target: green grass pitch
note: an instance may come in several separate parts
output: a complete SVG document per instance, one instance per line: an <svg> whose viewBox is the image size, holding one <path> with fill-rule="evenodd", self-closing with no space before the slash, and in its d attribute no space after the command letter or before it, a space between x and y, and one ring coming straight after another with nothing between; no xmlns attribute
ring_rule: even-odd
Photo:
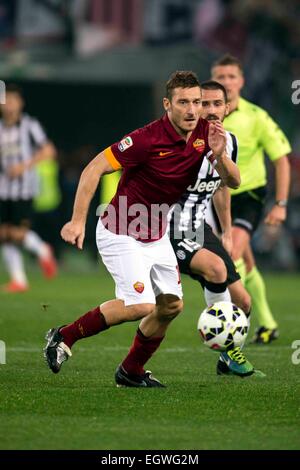
<svg viewBox="0 0 300 470"><path fill-rule="evenodd" d="M0 294L0 339L6 343L6 364L0 364L0 449L146 449L299 449L300 445L300 366L292 363L292 342L300 337L300 290L299 275L266 275L266 281L271 305L280 324L281 338L269 346L247 346L246 353L255 366L268 375L264 378L217 377L215 371L217 353L209 350L202 344L196 328L199 313L204 307L202 291L194 281L184 277L185 310L183 314L172 323L166 339L157 353L151 360L148 367L167 385L167 389L117 389L114 384L114 370L126 353L138 324L133 323L117 326L95 337L81 341L74 346L72 358L64 365L60 374L55 375L47 368L42 355L45 331L51 327L68 323L89 309L114 296L113 284L108 274L101 268L97 271L65 272L52 282L45 282L35 270L30 275L32 286L31 292L16 295ZM2 270L0 281L4 282L5 278ZM256 325L253 317L252 328Z"/></svg>

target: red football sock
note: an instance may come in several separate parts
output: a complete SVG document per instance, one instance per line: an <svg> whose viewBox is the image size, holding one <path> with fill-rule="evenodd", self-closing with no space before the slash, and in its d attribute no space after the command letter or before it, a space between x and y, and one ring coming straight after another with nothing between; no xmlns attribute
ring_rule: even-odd
<svg viewBox="0 0 300 470"><path fill-rule="evenodd" d="M133 343L127 356L122 363L122 366L128 374L139 375L144 373L144 365L158 348L164 337L160 337L148 338L144 336L142 332L138 329Z"/></svg>
<svg viewBox="0 0 300 470"><path fill-rule="evenodd" d="M64 342L70 349L77 340L85 338L96 334L109 328L102 313L101 312L99 307L95 308L95 309L88 312L73 323L61 328L60 331L64 339Z"/></svg>

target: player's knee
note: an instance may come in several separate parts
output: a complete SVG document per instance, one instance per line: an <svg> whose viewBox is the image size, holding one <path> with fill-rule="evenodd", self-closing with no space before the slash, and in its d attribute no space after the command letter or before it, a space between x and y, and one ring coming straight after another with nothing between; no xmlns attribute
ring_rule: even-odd
<svg viewBox="0 0 300 470"><path fill-rule="evenodd" d="M220 258L215 258L213 263L212 263L208 266L205 278L207 281L215 283L222 283L226 281L227 277L227 270L225 265L222 259Z"/></svg>
<svg viewBox="0 0 300 470"><path fill-rule="evenodd" d="M249 313L251 309L251 298L249 294L245 291L241 297L240 302L240 307L246 314L250 314Z"/></svg>
<svg viewBox="0 0 300 470"><path fill-rule="evenodd" d="M155 306L154 304L148 303L143 303L145 304L140 304L132 305L126 308L127 314L127 320L133 321L141 319L149 315L154 312Z"/></svg>
<svg viewBox="0 0 300 470"><path fill-rule="evenodd" d="M183 309L183 302L181 299L177 299L167 303L161 308L159 310L159 315L160 319L169 321L173 319L178 315L180 314Z"/></svg>
<svg viewBox="0 0 300 470"><path fill-rule="evenodd" d="M179 299L174 301L169 304L167 309L169 314L170 315L174 317L175 317L181 313L183 309L183 300L181 299Z"/></svg>
<svg viewBox="0 0 300 470"><path fill-rule="evenodd" d="M248 292L243 288L243 290L239 290L238 292L231 292L232 302L238 306L240 308L247 314L250 312L251 308L251 298Z"/></svg>
<svg viewBox="0 0 300 470"><path fill-rule="evenodd" d="M243 254L243 252L242 247L237 246L233 246L231 254L231 258L232 258L234 262L241 258Z"/></svg>

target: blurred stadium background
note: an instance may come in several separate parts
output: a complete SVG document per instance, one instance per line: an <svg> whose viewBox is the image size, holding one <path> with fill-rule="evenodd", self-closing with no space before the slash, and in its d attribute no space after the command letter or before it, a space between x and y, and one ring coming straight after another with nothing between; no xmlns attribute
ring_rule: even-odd
<svg viewBox="0 0 300 470"><path fill-rule="evenodd" d="M292 82L300 79L300 1L260 0L0 0L0 80L20 84L24 92L27 112L40 120L58 150L57 162L45 162L39 166L42 192L35 202L35 229L54 246L62 268L57 279L47 284L32 262L30 273L33 289L21 296L0 294L0 338L6 342L7 362L0 366L0 449L299 449L299 364L291 360L292 346L299 328L300 213L300 106L292 103ZM266 108L284 130L292 143L292 184L287 221L279 232L272 232L262 225L253 240L259 266L273 272L266 274L269 299L280 326L280 337L274 344L261 347L251 345L248 350L251 361L268 375L264 380L255 378L245 381L218 378L215 373L216 356L202 345L197 335L196 320L204 304L202 293L189 278L184 277L185 311L170 329L168 339L151 362L151 369L168 384L168 388L145 394L140 390L116 389L113 379L114 370L128 349L136 325L129 323L75 346L74 357L59 376L52 375L43 362L41 353L45 331L51 327L71 321L88 308L105 300L113 291L113 281L98 264L95 243L96 208L100 202L108 201L116 180L104 180L92 203L88 224L85 251L81 253L63 244L59 236L59 229L70 216L75 192L81 170L96 153L130 131L161 115L164 84L170 73L177 69L193 69L202 81L208 78L211 63L225 51L238 56L244 62L246 77L245 97ZM0 265L0 283L6 282L7 276ZM269 197L272 201L273 185L269 184Z"/></svg>
<svg viewBox="0 0 300 470"><path fill-rule="evenodd" d="M299 105L293 105L291 100L293 80L300 79L300 31L299 26L300 6L297 0L260 0L0 0L0 78L5 82L14 82L22 85L27 105L25 110L40 120L59 151L57 164L41 165L42 194L36 202L35 228L43 237L54 245L57 256L63 261L65 249L58 235L59 229L70 215L75 190L81 170L93 155L128 132L160 116L162 112L163 85L171 72L177 69L193 69L203 81L208 78L211 62L224 52L231 52L244 62L246 78L245 97L266 108L287 134L292 144L292 184L288 220L279 233L261 226L254 240L254 246L260 266L270 269L300 270L300 162ZM94 243L95 211L100 199L105 202L110 194L109 185L115 186L111 179L95 197L88 224L87 245L92 258L96 259L97 255ZM270 184L270 199L274 187Z"/></svg>

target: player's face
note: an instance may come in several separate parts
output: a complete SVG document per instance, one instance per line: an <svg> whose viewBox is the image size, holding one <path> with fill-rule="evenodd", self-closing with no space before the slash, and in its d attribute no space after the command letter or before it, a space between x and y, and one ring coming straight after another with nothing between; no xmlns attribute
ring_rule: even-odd
<svg viewBox="0 0 300 470"><path fill-rule="evenodd" d="M234 100L239 97L242 88L244 84L244 79L243 75L238 66L234 65L226 65L224 66L215 66L212 71L212 79L222 84L225 88L227 92L229 102L230 101Z"/></svg>
<svg viewBox="0 0 300 470"><path fill-rule="evenodd" d="M23 101L21 97L18 93L12 92L7 92L5 97L6 99L6 103L1 105L1 112L4 117L8 117L9 118L14 117L18 118L22 110L23 106Z"/></svg>
<svg viewBox="0 0 300 470"><path fill-rule="evenodd" d="M200 87L194 87L192 88L175 88L173 91L171 100L164 98L164 107L168 114L168 117L179 134L185 136L190 133L195 129L201 113L201 92Z"/></svg>
<svg viewBox="0 0 300 470"><path fill-rule="evenodd" d="M225 104L225 99L223 91L218 89L216 90L208 90L202 89L202 110L201 117L209 121L219 120L222 122L229 111L229 103Z"/></svg>

